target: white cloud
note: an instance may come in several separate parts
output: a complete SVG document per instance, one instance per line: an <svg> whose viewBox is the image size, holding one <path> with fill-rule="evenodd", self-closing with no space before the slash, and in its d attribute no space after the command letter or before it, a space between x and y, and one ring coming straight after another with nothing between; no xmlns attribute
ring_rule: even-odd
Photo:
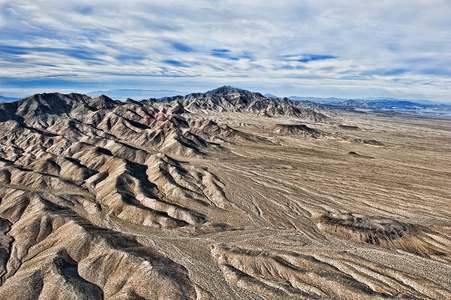
<svg viewBox="0 0 451 300"><path fill-rule="evenodd" d="M19 86L13 80L54 78L72 76L79 82L94 80L108 82L114 78L118 81L126 75L148 76L149 81L156 76L196 76L207 82L218 83L231 79L254 86L259 82L270 83L275 86L299 86L298 95L313 85L320 97L322 86L324 91L378 91L393 93L429 96L446 100L448 79L451 74L451 46L448 41L451 27L451 2L444 0L382 1L302 1L288 0L276 2L251 0L183 1L168 0L162 1L95 1L91 0L65 1L50 0L44 1L0 1L0 80L11 86ZM186 77L184 84L192 82L193 88L200 87L199 81ZM287 54L300 59L287 60ZM128 76L125 83L134 84ZM304 58L310 55L316 58L311 60ZM223 49L222 54L214 49Z"/></svg>

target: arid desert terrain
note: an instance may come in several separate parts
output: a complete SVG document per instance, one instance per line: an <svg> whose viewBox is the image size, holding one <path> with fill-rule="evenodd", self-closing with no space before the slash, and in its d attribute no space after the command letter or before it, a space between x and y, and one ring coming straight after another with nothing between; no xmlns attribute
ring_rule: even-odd
<svg viewBox="0 0 451 300"><path fill-rule="evenodd" d="M93 98L78 94L41 94L0 106L0 299L451 299L451 118L323 110L224 86L213 91L168 99L119 102L104 96Z"/></svg>

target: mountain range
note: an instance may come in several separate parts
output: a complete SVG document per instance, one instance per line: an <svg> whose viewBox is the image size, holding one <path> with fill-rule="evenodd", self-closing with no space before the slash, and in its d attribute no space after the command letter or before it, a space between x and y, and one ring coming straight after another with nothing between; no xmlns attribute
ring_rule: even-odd
<svg viewBox="0 0 451 300"><path fill-rule="evenodd" d="M126 100L127 98L138 99L145 99L150 97L159 98L175 95L186 94L188 93L179 91L174 90L156 89L119 89L115 90L110 90L102 91L104 90L94 91L85 94L91 97L96 97L102 95L108 95L108 97L118 100Z"/></svg>
<svg viewBox="0 0 451 300"><path fill-rule="evenodd" d="M364 109L373 111L384 112L410 113L419 114L442 115L447 116L451 115L451 105L425 100L402 100L394 98L377 98L355 99L327 98L301 97L293 96L292 97L288 97L290 100L307 103L317 104L321 104L323 109L342 109L349 110Z"/></svg>
<svg viewBox="0 0 451 300"><path fill-rule="evenodd" d="M348 110L363 109L382 112L390 112L439 115L447 116L451 114L451 105L443 103L426 100L410 100L387 97L370 97L362 99L326 98L310 97L290 96L282 99L286 101L302 102L304 107L316 107L324 109L341 109ZM226 94L233 91L245 94L251 92L227 86L204 93L194 93L188 94L174 90L156 90L134 89L123 89L104 91L95 91L87 93L86 96L95 97L102 95L108 95L110 98L124 101L127 99L156 99L164 101L175 100L182 100L197 98L210 98L214 95L218 96L221 91L227 90ZM20 100L19 98L6 97L0 96L0 103L12 102ZM273 94L265 94L256 93L260 98L273 99L281 99ZM148 98L150 94L153 98Z"/></svg>

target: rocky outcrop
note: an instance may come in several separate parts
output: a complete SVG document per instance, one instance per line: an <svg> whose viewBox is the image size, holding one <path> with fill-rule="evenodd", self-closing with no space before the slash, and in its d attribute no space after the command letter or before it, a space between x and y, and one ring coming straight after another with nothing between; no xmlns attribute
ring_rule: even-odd
<svg viewBox="0 0 451 300"><path fill-rule="evenodd" d="M399 249L413 253L425 257L435 256L439 259L442 257L446 258L450 254L445 241L446 237L436 232L410 224L391 219L374 217L361 214L351 213L328 213L315 218L315 222L320 229L326 232L333 234L352 240L373 245L381 246L387 248Z"/></svg>
<svg viewBox="0 0 451 300"><path fill-rule="evenodd" d="M271 128L272 132L276 133L280 135L295 135L299 136L317 138L325 136L325 134L318 130L309 127L303 124L278 124Z"/></svg>

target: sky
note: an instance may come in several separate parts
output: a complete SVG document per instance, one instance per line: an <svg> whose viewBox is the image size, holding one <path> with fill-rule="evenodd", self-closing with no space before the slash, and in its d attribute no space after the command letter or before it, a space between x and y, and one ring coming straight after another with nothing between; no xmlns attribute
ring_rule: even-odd
<svg viewBox="0 0 451 300"><path fill-rule="evenodd" d="M23 97L42 92L82 93L123 89L133 90L166 91L172 95L177 92L202 92L225 85L281 96L338 97L342 98L393 97L404 99L426 99L451 103L451 0L380 0L376 1L346 0L192 0L166 0L162 1L126 0L97 1L93 0L0 0L0 96Z"/></svg>

